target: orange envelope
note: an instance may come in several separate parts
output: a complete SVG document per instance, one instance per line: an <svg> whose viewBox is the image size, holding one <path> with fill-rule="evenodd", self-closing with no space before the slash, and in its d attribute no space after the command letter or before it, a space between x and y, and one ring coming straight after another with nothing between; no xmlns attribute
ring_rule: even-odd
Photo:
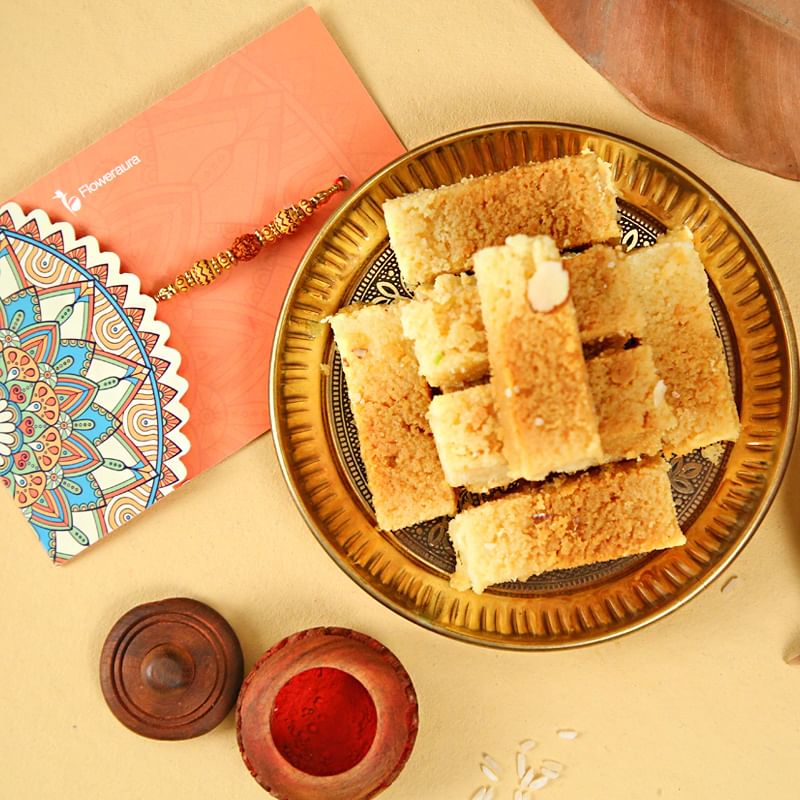
<svg viewBox="0 0 800 800"><path fill-rule="evenodd" d="M245 47L12 198L26 211L42 208L52 220L69 222L79 236L92 235L102 250L117 253L122 271L138 275L144 292L153 292L199 259L215 255L239 235L268 223L279 209L330 185L339 174L346 174L355 186L405 149L314 12L308 8ZM171 327L170 345L182 354L180 373L190 384L183 400L191 415L183 430L192 447L183 459L188 479L220 461L269 428L267 393L268 364L275 324L287 286L305 248L340 198L339 194L287 240L265 248L254 261L238 264L209 288L199 288L158 306L157 317Z"/></svg>

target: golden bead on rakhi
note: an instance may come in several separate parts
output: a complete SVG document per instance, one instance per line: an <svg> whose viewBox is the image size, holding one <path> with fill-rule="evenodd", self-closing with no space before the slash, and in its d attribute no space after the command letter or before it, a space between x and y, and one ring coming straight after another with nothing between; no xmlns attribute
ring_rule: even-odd
<svg viewBox="0 0 800 800"><path fill-rule="evenodd" d="M212 258L195 262L190 269L176 276L173 282L159 289L153 296L157 302L169 300L177 294L188 292L193 287L210 285L224 272L228 270L237 262L251 260L256 257L263 247L291 234L322 205L338 192L346 191L350 186L350 180L343 174L328 188L315 194L310 198L301 200L296 204L280 210L271 222L256 231L238 236L228 249L222 251Z"/></svg>

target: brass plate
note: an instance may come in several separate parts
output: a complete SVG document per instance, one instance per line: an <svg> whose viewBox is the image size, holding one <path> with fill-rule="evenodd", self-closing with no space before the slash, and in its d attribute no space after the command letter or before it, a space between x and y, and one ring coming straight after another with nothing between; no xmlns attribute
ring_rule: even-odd
<svg viewBox="0 0 800 800"><path fill-rule="evenodd" d="M278 322L269 381L272 428L282 470L299 509L324 548L351 578L388 607L429 629L469 642L511 649L558 649L602 641L637 629L660 618L692 598L726 568L746 544L765 515L785 470L797 422L797 347L786 301L766 256L740 218L711 188L672 160L625 138L579 126L522 122L481 127L447 136L407 153L368 180L335 213L310 246L291 285ZM529 581L494 587L479 595L451 590L447 574L453 563L444 519L393 533L379 531L371 508L338 360L328 327L320 321L351 301L387 302L403 294L381 211L383 200L425 187L435 187L531 161L578 153L588 146L610 163L620 196L620 218L626 246L648 244L660 230L686 224L694 231L696 245L710 278L715 319L728 359L744 432L716 466L696 452L675 461L671 471L673 494L687 541L685 547L537 577ZM474 501L464 492L460 504Z"/></svg>

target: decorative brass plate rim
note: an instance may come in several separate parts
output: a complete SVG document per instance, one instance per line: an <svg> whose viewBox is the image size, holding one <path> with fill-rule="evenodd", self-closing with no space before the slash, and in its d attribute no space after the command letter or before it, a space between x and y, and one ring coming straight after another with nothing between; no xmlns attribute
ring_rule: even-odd
<svg viewBox="0 0 800 800"><path fill-rule="evenodd" d="M445 136L411 150L373 175L333 214L309 247L291 283L278 320L270 370L270 409L273 436L281 469L297 507L326 552L359 585L387 607L419 625L461 641L505 649L534 650L564 649L597 643L630 633L666 616L696 596L730 565L753 535L771 505L787 467L798 421L798 349L788 305L766 255L738 214L703 181L670 158L625 137L584 126L540 121L521 121L476 127ZM332 444L324 397L325 378L320 368L330 348L330 336L319 321L337 309L353 283L386 242L380 203L388 197L533 160L579 152L586 144L610 163L621 198L668 227L689 224L710 278L730 315L742 380L742 437L733 447L715 493L689 527L686 547L656 554L622 576L554 595L510 595L489 590L481 596L456 592L418 558L399 547L390 534L379 532L349 485Z"/></svg>

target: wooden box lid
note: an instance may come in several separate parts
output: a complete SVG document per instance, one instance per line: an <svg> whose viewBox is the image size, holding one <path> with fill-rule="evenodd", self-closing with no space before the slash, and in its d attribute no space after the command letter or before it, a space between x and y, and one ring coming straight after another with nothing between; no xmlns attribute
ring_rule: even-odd
<svg viewBox="0 0 800 800"><path fill-rule="evenodd" d="M172 598L137 606L122 616L108 634L100 657L100 681L106 701L117 718L130 729L149 738L171 740L191 738L206 733L222 721L232 708L243 678L243 659L240 644L233 630L223 617L207 605L189 598Z"/></svg>

